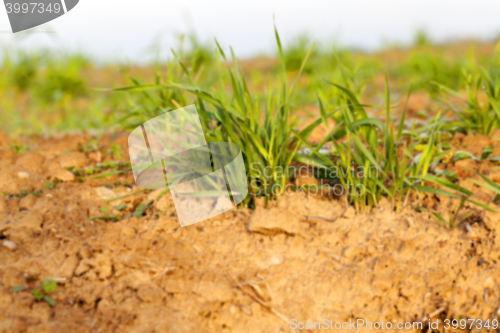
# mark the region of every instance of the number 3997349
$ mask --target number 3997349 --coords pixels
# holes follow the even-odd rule
[[[56,2],[54,3],[45,4],[43,3],[21,3],[23,4],[15,3],[5,3],[6,9],[8,14],[15,13],[58,13],[63,10],[60,2]]]

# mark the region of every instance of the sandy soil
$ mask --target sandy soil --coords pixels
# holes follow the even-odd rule
[[[99,142],[98,151],[84,153],[78,149],[90,139],[77,135],[51,139],[31,138],[19,142],[31,146],[20,154],[8,148],[14,143],[0,135],[0,191],[7,194],[0,196],[0,314],[0,332],[290,332],[290,319],[303,322],[327,319],[340,322],[359,319],[371,321],[409,322],[422,321],[426,332],[428,319],[439,320],[454,318],[495,319],[500,311],[500,243],[499,239],[500,214],[480,211],[468,206],[464,211],[474,213],[460,227],[450,231],[438,226],[428,213],[419,213],[409,206],[399,214],[394,213],[389,202],[384,201],[369,214],[358,214],[340,200],[297,193],[284,197],[266,208],[235,210],[207,221],[183,228],[179,225],[171,197],[167,194],[158,199],[160,192],[139,193],[108,203],[104,199],[137,191],[130,173],[81,182],[64,167],[84,167],[114,159],[108,152],[111,142],[119,143],[126,153],[126,136],[105,136]],[[43,302],[35,302],[29,292],[13,293],[11,287],[46,278],[55,278],[59,285],[52,297],[58,302],[54,308]],[[498,182],[500,175],[490,162],[460,161],[453,166],[465,173],[472,167],[488,174]],[[446,204],[455,204],[445,198],[423,197],[423,203],[446,213]],[[474,149],[490,144],[493,139],[457,137],[454,146],[472,141]],[[109,205],[110,212],[124,216],[117,222],[89,218],[104,215],[101,209]],[[492,204],[492,194],[479,190],[464,180],[463,184],[477,192],[476,199]],[[138,206],[153,201],[139,218],[130,216]],[[56,178],[62,181],[53,189],[44,189],[45,183]],[[18,194],[41,189],[39,196]],[[120,212],[112,208],[125,203],[126,209]]]

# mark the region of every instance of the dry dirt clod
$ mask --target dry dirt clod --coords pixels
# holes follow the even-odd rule
[[[102,156],[101,152],[97,151],[96,152],[92,152],[88,154],[89,158],[90,159],[94,162],[96,163],[100,163],[102,160]]]
[[[344,218],[349,219],[353,219],[355,217],[356,213],[355,209],[351,206],[349,206],[346,210],[344,214],[343,215]]]
[[[59,275],[64,278],[68,278],[72,277],[78,265],[79,261],[79,259],[75,256],[68,256],[70,257],[66,258],[62,264],[59,269]]]
[[[58,179],[61,181],[66,182],[70,182],[75,180],[75,178],[74,174],[67,170],[62,168],[56,168],[58,169],[53,169],[49,171],[48,176],[51,181],[55,181],[53,180]]]
[[[278,208],[265,209],[258,207],[251,217],[248,226],[248,231],[272,235],[283,233],[294,235],[301,234],[302,232],[300,224],[302,223],[298,215],[292,214],[288,209]]]
[[[483,135],[477,134],[479,135],[471,136],[473,135],[466,136],[462,142],[463,145],[465,145],[465,149],[469,152],[476,156],[480,156],[483,150],[492,144],[492,143],[491,139]]]
[[[17,166],[18,166],[23,169],[26,170],[41,174],[43,173],[44,167],[45,158],[41,155],[36,153],[29,152],[25,154],[24,154],[18,158],[15,164]]]
[[[258,296],[256,296],[253,294],[244,289],[242,284],[238,283],[234,278],[229,278],[228,276],[228,278],[233,284],[236,287],[244,293],[249,296],[263,307],[284,321],[288,323],[289,319],[285,316],[277,311],[269,304],[265,301],[261,299],[259,294],[257,290],[260,290],[260,288],[256,289],[254,284],[253,286],[253,283],[251,286]]]
[[[116,197],[116,194],[112,190],[105,187],[97,187],[99,188],[95,188],[94,190],[96,194],[100,199],[104,200]]]
[[[59,163],[62,168],[71,167],[77,167],[81,168],[87,166],[88,162],[86,157],[85,154],[78,152],[72,152],[72,153],[60,156],[59,161]]]
[[[19,204],[19,208],[21,209],[28,210],[30,209],[35,205],[36,201],[36,197],[32,194],[28,194],[28,195],[20,200]]]
[[[470,177],[474,176],[474,171],[472,171],[476,169],[477,162],[475,160],[471,159],[467,159],[465,160],[456,161],[455,163],[455,167],[459,170],[461,175],[463,175],[463,177]]]
[[[27,173],[18,171],[18,168],[11,166],[6,167],[2,169],[0,173],[0,193],[5,192],[5,193],[14,194],[19,193],[22,189],[26,189],[31,188],[29,176],[25,178]]]

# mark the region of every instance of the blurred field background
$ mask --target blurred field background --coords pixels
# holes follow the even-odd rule
[[[402,98],[413,84],[412,106],[425,120],[429,101],[438,90],[436,83],[464,92],[471,75],[479,75],[480,69],[489,67],[493,61],[500,25],[495,15],[500,9],[496,1],[408,1],[403,4],[395,0],[339,2],[318,1],[314,6],[304,6],[299,2],[259,1],[248,4],[219,1],[212,6],[200,1],[161,3],[150,0],[140,4],[125,3],[112,0],[103,4],[80,3],[77,11],[32,31],[15,35],[9,34],[6,14],[1,10],[0,39],[0,131],[12,136],[85,130],[101,132],[129,127],[139,121],[133,118],[155,116],[176,105],[170,99],[155,107],[144,95],[119,93],[102,90],[138,84],[154,84],[159,72],[165,82],[192,84],[179,64],[185,64],[201,89],[213,91],[215,82],[222,80],[224,89],[230,90],[229,74],[217,67],[215,36],[230,59],[230,47],[234,47],[235,56],[242,61],[241,68],[251,91],[260,100],[276,85],[281,67],[273,29],[273,15],[283,43],[287,74],[292,81],[313,42],[315,46],[299,82],[292,108],[293,116],[311,116],[317,109],[318,92],[334,106],[338,93],[326,80],[351,88],[362,96],[363,102],[379,105],[384,98],[384,76],[388,73],[393,101]],[[192,103],[196,98],[178,90],[173,99],[178,103]]]
[[[197,86],[208,91],[218,90],[219,81],[227,92],[231,89],[229,74],[220,70],[220,63],[216,58],[216,43],[211,41],[201,43],[195,35],[180,36],[177,45],[168,58],[159,58],[155,63],[138,65],[131,63],[110,63],[96,61],[88,54],[48,49],[39,49],[34,51],[3,47],[0,68],[0,111],[2,115],[0,130],[10,136],[91,130],[98,133],[129,127],[142,119],[159,114],[176,107],[174,103],[194,103],[197,97],[178,91],[161,105],[154,105],[145,95],[112,91],[111,88],[140,84],[154,84],[160,75],[164,83],[173,82],[181,84],[192,84],[180,65],[184,64],[195,78]],[[392,99],[397,100],[404,98],[410,86],[413,86],[412,103],[413,115],[425,119],[429,117],[428,111],[442,108],[436,104],[429,109],[431,100],[439,91],[438,83],[464,93],[471,78],[480,74],[482,68],[489,68],[498,53],[497,41],[481,42],[468,40],[439,44],[434,43],[424,31],[415,33],[413,45],[405,47],[391,47],[375,52],[366,52],[317,42],[306,64],[297,88],[297,96],[293,101],[292,112],[295,117],[313,116],[317,107],[318,94],[335,106],[338,93],[326,80],[351,88],[362,96],[363,102],[379,105],[384,99],[385,73],[389,77]],[[259,56],[241,61],[240,66],[252,93],[259,99],[265,98],[271,86],[276,85],[281,67],[276,46],[275,54]],[[310,38],[302,37],[283,46],[287,74],[292,82],[313,42]]]

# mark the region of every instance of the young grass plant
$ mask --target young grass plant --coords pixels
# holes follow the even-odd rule
[[[391,118],[391,103],[388,82],[386,79],[386,124],[375,118],[370,117],[354,93],[348,89],[332,83],[329,83],[345,93],[349,102],[348,107],[342,110],[342,118],[337,119],[337,125],[322,143],[313,148],[299,133],[295,133],[301,141],[312,153],[312,157],[308,158],[299,154],[295,157],[297,161],[307,162],[318,168],[335,168],[340,183],[345,191],[345,198],[347,202],[354,205],[357,210],[365,212],[378,204],[382,196],[388,197],[397,212],[407,205],[411,191],[415,191],[420,199],[424,193],[435,195],[444,195],[462,200],[458,209],[450,214],[451,218],[446,224],[452,228],[465,218],[458,219],[460,211],[466,201],[488,210],[495,210],[482,203],[469,199],[474,194],[448,180],[434,175],[434,168],[443,160],[450,159],[453,152],[448,150],[449,146],[445,141],[449,137],[440,131],[445,123],[439,114],[431,121],[416,130],[415,121],[410,131],[404,131],[407,103],[396,127]],[[334,159],[328,158],[318,151],[326,143],[326,139],[331,140],[334,148]],[[326,111],[323,103],[320,99],[320,109],[326,124]],[[432,212],[440,223],[445,219],[436,212]],[[492,186],[490,181],[487,186]],[[411,93],[411,88],[407,100]]]
[[[440,83],[434,82],[434,84],[440,88],[441,94],[436,98],[446,105],[455,112],[460,121],[453,123],[456,130],[466,132],[471,131],[478,134],[489,135],[496,129],[500,128],[500,57],[498,54],[491,63],[489,71],[481,67],[481,72],[472,74],[464,73],[466,85],[466,92],[467,96],[463,97],[460,93]],[[457,104],[453,103],[448,96],[449,95],[460,102]]]
[[[133,129],[148,120],[161,114],[177,109],[181,105],[185,106],[191,104],[187,91],[179,89],[169,89],[171,83],[182,84],[191,84],[193,80],[197,82],[202,82],[204,87],[210,87],[217,83],[217,71],[215,58],[210,52],[207,46],[200,43],[194,35],[188,36],[187,40],[190,42],[187,52],[184,47],[185,36],[180,35],[179,42],[180,47],[175,52],[172,48],[173,59],[163,64],[158,61],[155,68],[154,79],[154,84],[146,84],[141,78],[134,76],[124,69],[122,72],[133,85],[123,88],[114,89],[114,91],[133,92],[133,96],[129,95],[127,99],[127,106],[125,114],[117,120],[124,128]],[[184,74],[188,71],[188,75]]]
[[[217,42],[216,62],[219,69],[219,88],[211,91],[197,86],[196,78],[188,67],[179,60],[178,64],[189,84],[182,84],[180,76],[160,85],[161,80],[157,80],[156,84],[147,86],[139,84],[133,87],[120,88],[116,90],[131,92],[140,91],[151,96],[150,92],[155,90],[162,94],[181,94],[186,91],[194,95],[207,141],[212,142],[229,142],[238,144],[242,151],[249,182],[251,194],[258,197],[265,195],[267,199],[280,196],[283,192],[290,175],[287,173],[287,169],[300,146],[293,130],[294,122],[291,116],[296,85],[314,45],[303,59],[297,75],[290,86],[288,80],[282,46],[278,33],[275,28],[275,35],[281,61],[281,74],[278,80],[278,87],[269,87],[265,96],[255,95],[250,92],[245,76],[240,70],[234,51],[231,49],[233,67],[229,66],[229,60],[222,48]],[[301,136],[308,137],[314,128],[322,122],[320,118],[301,132]],[[188,104],[186,99],[179,101],[172,98],[172,103],[178,108]],[[228,78],[232,96],[226,93],[224,75]],[[223,63],[227,65],[226,74],[222,71]],[[249,202],[248,196],[245,203]]]
[[[307,161],[320,168],[334,169],[338,175],[338,179],[346,193],[345,197],[348,202],[354,205],[357,210],[364,211],[377,205],[382,196],[387,196],[398,211],[403,207],[414,184],[412,177],[425,175],[431,164],[435,163],[439,155],[435,155],[434,139],[436,128],[440,125],[439,118],[418,130],[413,126],[411,132],[404,131],[404,123],[406,115],[406,106],[396,129],[390,116],[391,104],[388,84],[386,79],[386,124],[375,118],[370,117],[356,95],[349,89],[335,84],[329,83],[344,93],[349,104],[341,113],[342,117],[337,119],[337,127],[325,138],[333,143],[335,158],[331,160],[318,151],[326,143],[326,139],[314,148],[297,133],[303,144],[311,150],[314,157],[307,159],[299,155],[297,159],[303,162]],[[418,134],[431,130],[431,138],[423,153],[415,159],[412,153],[420,142],[414,139]],[[324,104],[320,99],[320,108],[325,116]]]

